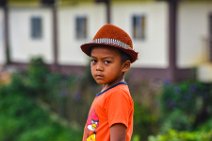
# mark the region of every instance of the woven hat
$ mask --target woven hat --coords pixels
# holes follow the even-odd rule
[[[137,52],[133,50],[133,45],[132,41],[130,37],[125,31],[118,27],[114,25],[110,24],[105,24],[98,30],[92,41],[81,45],[81,50],[86,54],[89,56],[91,55],[91,51],[92,47],[99,47],[104,46],[116,48],[119,50],[123,51],[125,53],[130,57],[130,61],[133,63],[137,58],[138,57],[138,53]]]

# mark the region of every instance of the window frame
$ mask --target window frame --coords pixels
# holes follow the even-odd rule
[[[75,19],[75,38],[78,40],[82,40],[87,39],[88,35],[88,19],[86,15],[81,15],[83,16],[76,16]]]
[[[146,33],[147,23],[147,19],[146,14],[133,14],[131,18],[132,28],[132,35],[133,39],[138,40],[146,40]]]
[[[38,40],[38,39],[42,39],[43,35],[43,20],[41,16],[32,16],[30,19],[30,33],[31,39]]]

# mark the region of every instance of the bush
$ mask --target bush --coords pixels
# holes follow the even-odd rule
[[[198,127],[198,130],[205,132],[211,131],[212,127],[212,118],[210,119],[209,120],[205,122],[201,125]]]
[[[60,77],[48,72],[45,67],[39,68],[39,62],[43,62],[38,59],[38,62],[36,61],[35,66],[31,66],[30,70],[25,73],[17,73],[12,75],[12,79],[10,84],[2,86],[0,86],[0,133],[0,140],[3,141],[65,141],[76,141],[81,140],[82,133],[78,130],[75,130],[67,126],[65,127],[57,120],[53,119],[48,111],[44,110],[38,102],[41,99],[48,102],[51,101],[56,101],[59,99],[56,95],[58,91],[55,90],[58,88],[55,84]]]
[[[13,141],[11,140],[15,141],[15,136],[13,135],[17,135],[18,130],[19,132],[20,126],[20,122],[16,119],[12,117],[9,117],[4,115],[0,115],[0,140],[3,141],[9,140]]]
[[[174,84],[167,83],[163,86],[163,90],[160,98],[161,104],[161,122],[162,120],[161,129],[161,134],[154,136],[149,136],[148,141],[212,141],[212,118],[211,120],[212,112],[212,84],[209,84],[197,82],[182,82]]]
[[[132,96],[134,101],[134,125],[133,136],[132,140],[135,141],[140,141],[138,140],[147,141],[149,135],[155,134],[158,133],[159,127],[159,113],[158,98],[159,90],[161,90],[157,87],[155,87],[155,82],[154,84],[147,81],[138,82],[136,83],[131,80],[132,81],[131,83],[129,79],[128,81],[129,87],[131,91]]]
[[[76,141],[81,139],[81,132],[72,130],[72,129],[65,127],[64,127],[58,123],[52,120],[46,111],[40,108],[34,100],[29,98],[22,94],[18,93],[7,93],[6,88],[1,88],[0,91],[0,95],[1,99],[0,104],[0,140],[3,141],[9,140],[12,141],[35,141],[33,140],[40,141],[69,141],[71,140]],[[4,96],[2,96],[3,94],[4,92]]]
[[[41,58],[32,59],[29,67],[25,73],[17,73],[12,76],[12,80],[10,84],[6,86],[0,86],[0,140],[3,141],[9,140],[10,141],[56,141],[81,140],[82,133],[76,130],[63,126],[51,118],[51,116],[45,111],[43,109],[38,101],[47,104],[47,109],[51,112],[53,111],[70,122],[78,123],[76,127],[82,128],[85,122],[88,109],[97,88],[90,75],[89,68],[84,76],[63,76],[63,75],[50,72]],[[198,141],[201,139],[210,139],[212,126],[211,118],[212,114],[212,85],[196,82],[186,82],[175,84],[166,83],[163,87],[163,90],[160,99],[157,98],[159,89],[154,86],[151,86],[149,82],[135,83],[129,83],[134,101],[135,105],[134,122],[134,134],[133,139],[134,141],[147,140],[150,134],[155,134],[159,132],[159,123],[161,123],[161,132],[165,134],[150,137],[149,140],[154,141]],[[197,134],[201,134],[201,138],[197,138]],[[160,110],[158,104],[159,100],[161,105]],[[162,119],[158,119],[160,115]]]
[[[81,140],[81,134],[73,130],[68,129],[52,123],[45,126],[40,126],[40,127],[28,130],[23,134],[20,137],[17,141],[77,141]]]
[[[187,114],[182,111],[177,109],[172,112],[170,112],[170,114],[166,117],[162,126],[161,127],[161,131],[164,132],[165,132],[173,128],[174,129],[182,131],[183,130],[188,130],[192,128],[191,126],[193,121],[193,119],[189,119],[189,116],[185,115]]]
[[[169,130],[169,129],[173,129],[181,131],[186,130],[193,130],[200,125],[209,119],[212,115],[212,84],[206,84],[198,82],[181,82],[183,83],[173,84],[165,84],[163,87],[163,91],[161,95],[161,110],[162,114],[161,118],[162,122],[162,131],[165,132]]]
[[[141,139],[145,140],[149,137],[147,136],[153,134],[157,131],[158,123],[158,118],[156,114],[150,112],[148,108],[147,108],[143,105],[135,101],[134,108],[135,106],[134,117],[134,136],[137,136],[137,138],[143,138]]]
[[[183,131],[179,132],[175,130],[168,130],[170,131],[166,134],[154,136],[150,136],[148,141],[211,141],[212,139],[212,131],[207,132],[203,132],[199,131],[193,132]]]

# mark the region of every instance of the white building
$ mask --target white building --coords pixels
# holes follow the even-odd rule
[[[212,81],[211,61],[210,58],[212,54],[209,50],[209,45],[212,49],[212,43],[210,42],[212,35],[212,2],[207,1],[191,2],[186,0],[182,0],[178,3],[173,3],[165,1],[118,1],[113,0],[109,8],[111,23],[118,25],[129,33],[133,38],[135,50],[139,52],[139,60],[133,65],[134,69],[132,71],[135,75],[143,77],[148,76],[157,78],[172,79],[172,75],[176,75],[177,79],[185,79],[193,75],[193,68],[198,68],[196,76],[203,81]],[[106,12],[107,8],[104,3],[86,2],[76,2],[75,4],[65,6],[59,2],[57,9],[57,47],[57,53],[54,49],[55,38],[54,34],[53,13],[51,7],[42,7],[38,5],[34,6],[18,6],[12,3],[9,7],[9,25],[10,57],[12,62],[21,63],[28,63],[31,57],[36,56],[42,56],[46,62],[50,64],[57,63],[62,66],[83,66],[87,64],[87,57],[80,51],[80,45],[85,42],[90,41],[100,27],[106,22],[107,16]],[[0,10],[0,63],[4,64],[6,60],[5,53],[3,29],[4,29],[3,21],[4,17],[3,10]],[[175,50],[171,49],[173,44]],[[175,21],[176,26],[172,25]],[[171,6],[174,6],[174,12]],[[171,55],[171,50],[174,55]],[[174,13],[176,15],[170,15]]]

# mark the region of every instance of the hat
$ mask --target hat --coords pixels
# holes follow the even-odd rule
[[[112,47],[122,51],[127,54],[130,58],[130,60],[132,63],[137,59],[138,53],[133,49],[133,45],[132,41],[130,37],[125,31],[118,27],[114,25],[110,24],[105,24],[98,30],[92,41],[81,45],[81,50],[86,54],[89,56],[91,55],[91,49],[94,47],[103,46]]]

